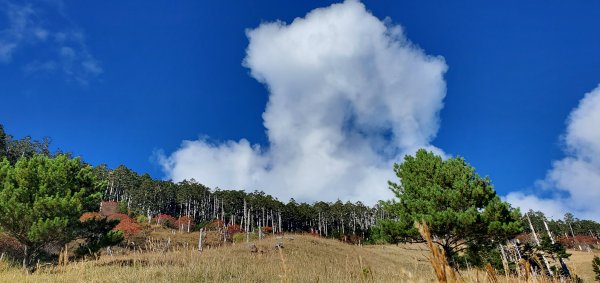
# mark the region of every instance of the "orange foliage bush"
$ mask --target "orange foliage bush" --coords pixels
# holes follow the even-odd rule
[[[172,216],[165,214],[159,214],[159,215],[153,218],[152,222],[157,224],[165,226],[171,228],[177,228],[176,225],[176,223],[177,219]]]
[[[129,221],[129,220],[133,221],[133,219],[127,215],[122,213],[115,213],[111,214],[107,217],[109,220],[118,219],[122,221]]]
[[[236,225],[231,224],[233,225],[227,225],[227,232],[229,235],[233,235],[233,234],[242,232],[241,226],[236,224]]]
[[[213,221],[205,226],[205,229],[210,230],[217,230],[221,229],[224,225],[224,222],[219,219],[214,219]]]
[[[133,219],[127,215],[125,214],[119,213],[115,213],[108,216],[108,219],[119,219],[120,221],[118,225],[112,230],[115,230],[122,231],[126,237],[132,236],[138,234],[141,230],[141,225],[138,223]]]
[[[79,219],[82,223],[83,222],[89,219],[96,218],[100,219],[104,217],[100,213],[96,212],[87,212],[83,214],[82,215]]]
[[[576,235],[575,238],[571,237],[560,236],[556,238],[558,242],[568,248],[577,248],[578,244],[581,245],[596,245],[600,244],[600,240],[599,240],[594,237],[586,235]]]
[[[182,229],[185,231],[189,230],[188,229],[188,224],[190,227],[190,231],[191,229],[191,228],[194,224],[194,222],[191,217],[187,216],[181,216],[176,220],[174,224],[178,229]]]
[[[522,243],[531,241],[532,239],[532,238],[531,234],[521,233],[515,237],[518,241]]]
[[[571,236],[555,236],[555,240],[563,245],[567,248],[571,249],[578,248],[578,245],[600,245],[600,240],[592,236],[588,235],[576,235],[575,238]],[[528,234],[522,233],[515,238],[522,242],[529,242],[534,243],[532,234]],[[539,235],[538,233],[538,237],[542,237]]]
[[[80,217],[80,221],[85,221],[89,219],[96,218],[100,219],[105,218],[112,220],[116,219],[120,220],[119,224],[112,229],[115,231],[122,231],[125,237],[129,237],[138,234],[141,230],[142,226],[126,214],[118,213],[112,213],[106,216],[98,212],[86,212]]]

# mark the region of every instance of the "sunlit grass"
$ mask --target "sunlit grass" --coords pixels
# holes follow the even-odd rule
[[[281,238],[270,238],[254,242],[259,251],[253,254],[246,243],[206,249],[201,253],[193,248],[162,252],[132,253],[126,255],[104,256],[98,260],[71,263],[62,269],[57,267],[43,267],[32,275],[26,275],[17,267],[0,266],[0,281],[5,282],[392,282],[415,281],[428,282],[435,280],[431,269],[424,256],[426,251],[412,250],[402,246],[354,246],[332,240],[300,235],[294,235]],[[284,247],[281,252],[275,247],[278,242],[282,242]]]
[[[64,267],[45,266],[31,275],[27,275],[15,264],[11,265],[6,260],[0,261],[0,282],[432,282],[436,281],[436,274],[428,261],[429,251],[426,245],[384,245],[362,246],[349,245],[336,240],[326,239],[305,235],[287,235],[283,237],[272,237],[259,241],[251,241],[250,245],[255,244],[258,251],[253,253],[246,242],[218,247],[205,248],[201,254],[194,244],[198,239],[196,234],[180,233],[173,234],[163,231],[159,233],[153,233],[152,237],[171,238],[172,248],[157,247],[153,252],[130,252],[125,254],[103,255],[99,260],[73,261]],[[594,281],[591,263],[594,253],[574,252],[572,258],[568,263],[577,274],[586,281]],[[461,279],[467,282],[492,282],[485,270],[461,271]],[[280,250],[275,246],[281,242],[285,248]],[[498,276],[499,282],[507,282],[506,278]],[[509,282],[522,282],[512,278]]]

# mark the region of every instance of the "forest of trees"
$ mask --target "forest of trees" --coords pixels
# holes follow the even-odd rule
[[[176,217],[189,216],[197,225],[215,219],[221,219],[225,225],[242,225],[253,231],[258,227],[272,227],[273,232],[311,232],[327,237],[341,237],[345,235],[358,235],[362,238],[368,237],[369,229],[380,219],[385,218],[386,214],[379,205],[368,206],[360,202],[355,203],[338,201],[332,203],[320,201],[312,203],[298,202],[293,199],[285,202],[258,190],[250,193],[241,190],[224,190],[217,188],[209,188],[194,180],[187,180],[176,182],[154,179],[148,174],[141,175],[123,165],[113,169],[101,164],[92,168],[95,178],[102,184],[102,200],[118,202],[122,211],[133,216],[145,216],[149,221],[154,215],[165,214]],[[52,157],[63,153],[49,150],[50,139],[46,138],[40,141],[27,137],[17,140],[5,132],[0,124],[0,160],[5,157],[13,165],[21,158],[30,158],[38,154]]]
[[[489,178],[481,178],[464,159],[458,157],[446,159],[421,149],[413,156],[407,155],[403,163],[393,166],[400,183],[388,182],[397,198],[370,206],[359,202],[298,202],[294,199],[284,202],[261,191],[228,190],[208,187],[193,179],[179,182],[154,179],[148,174],[140,174],[123,165],[111,169],[105,164],[93,166],[78,158],[72,158],[71,154],[50,151],[50,139],[35,140],[30,137],[17,139],[6,133],[0,124],[0,195],[5,196],[0,202],[0,227],[18,239],[28,250],[38,252],[51,239],[62,245],[75,238],[85,238],[85,249],[91,252],[120,241],[122,235],[111,231],[117,223],[98,219],[80,224],[78,218],[85,212],[101,210],[101,203],[116,203],[119,211],[141,222],[150,222],[158,216],[186,217],[196,229],[216,220],[224,227],[239,227],[239,231],[254,232],[267,230],[271,233],[292,232],[305,233],[338,239],[350,242],[379,243],[418,242],[423,240],[414,227],[415,222],[427,223],[436,243],[444,250],[449,262],[458,266],[467,260],[474,264],[495,261],[497,267],[502,268],[497,243],[511,243],[517,254],[536,253],[556,255],[558,260],[568,256],[563,247],[585,249],[593,242],[597,244],[600,234],[600,224],[594,221],[578,219],[568,212],[563,219],[549,219],[541,212],[530,211],[523,214],[498,198]],[[532,227],[541,239],[537,244],[531,241]],[[518,241],[519,235],[526,235],[524,245]],[[52,237],[57,234],[70,236],[61,238]],[[25,219],[16,227],[17,219]]]
[[[580,219],[576,218],[572,213],[566,213],[562,219],[554,219],[546,217],[543,212],[530,210],[522,215],[522,222],[528,224],[524,226],[524,233],[530,234],[532,231],[528,223],[530,219],[534,230],[539,233],[546,233],[550,231],[554,237],[561,239],[570,239],[569,246],[571,248],[580,248],[581,244],[585,245],[586,239],[588,243],[590,239],[600,239],[600,223],[592,220]],[[577,241],[580,241],[584,243],[577,243]],[[547,224],[548,230],[545,228]],[[574,236],[578,236],[575,239]]]
[[[93,166],[93,172],[97,180],[102,183],[102,199],[106,201],[117,201],[121,209],[132,215],[144,215],[147,219],[159,214],[168,214],[176,217],[189,216],[196,223],[201,223],[218,218],[227,224],[243,224],[247,217],[250,229],[260,226],[270,226],[276,231],[303,232],[312,232],[329,237],[339,237],[352,234],[367,238],[374,226],[382,221],[398,221],[399,217],[394,209],[385,202],[371,206],[358,202],[354,203],[338,201],[332,203],[320,201],[312,203],[298,202],[292,198],[287,203],[261,191],[248,192],[241,190],[225,190],[218,188],[210,188],[193,179],[176,182],[154,179],[148,174],[140,174],[123,165],[111,169],[105,164]],[[4,127],[0,123],[0,159],[6,158],[13,165],[21,158],[30,158],[37,154],[53,157],[64,153],[50,150],[50,138],[36,140],[28,136],[20,139],[16,139],[4,131]],[[569,235],[588,235],[596,237],[600,231],[600,224],[594,221],[578,219],[569,213],[562,219],[555,220],[546,218],[543,213],[531,211],[528,214],[536,230],[544,231],[543,220],[546,220],[550,229],[556,236]],[[390,239],[388,234],[375,239],[390,242],[398,241]],[[529,225],[524,225],[524,232],[529,232]]]
[[[164,214],[175,216],[190,216],[197,224],[218,218],[228,225],[240,225],[247,220],[251,230],[257,227],[272,227],[275,233],[282,231],[295,232],[314,232],[323,236],[338,237],[342,235],[357,234],[364,236],[377,220],[385,216],[378,205],[370,207],[360,202],[355,203],[338,201],[333,203],[327,202],[299,203],[292,199],[285,203],[272,196],[259,191],[248,193],[242,190],[231,190],[211,189],[194,180],[187,180],[176,182],[152,179],[148,174],[140,175],[122,165],[110,170],[104,165],[94,167],[95,175],[106,184],[103,194],[103,199],[118,202],[123,210],[136,215],[145,215],[148,219],[155,215]]]

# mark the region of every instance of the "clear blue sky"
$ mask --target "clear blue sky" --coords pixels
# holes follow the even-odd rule
[[[113,168],[123,163],[141,173],[147,172],[157,178],[163,178],[164,174],[157,162],[152,160],[154,150],[161,149],[168,153],[175,151],[182,141],[208,136],[213,140],[238,140],[243,138],[268,148],[268,142],[261,116],[268,98],[268,90],[250,75],[242,63],[249,42],[244,30],[257,27],[261,22],[280,20],[288,23],[315,8],[330,5],[329,1],[160,1],[67,1],[55,4],[2,0],[0,18],[0,46],[12,40],[18,43],[3,57],[0,49],[0,121],[8,132],[16,136],[51,137],[55,148],[73,152],[93,164],[106,163]],[[432,144],[450,154],[463,156],[483,175],[489,175],[501,194],[531,187],[536,179],[542,179],[554,160],[561,159],[563,152],[559,137],[565,130],[565,120],[584,94],[595,88],[600,81],[600,1],[364,1],[365,6],[379,19],[387,17],[404,28],[407,37],[430,55],[443,56],[449,68],[445,75],[447,90],[439,131]],[[27,18],[31,28],[42,27],[49,31],[71,34],[69,43],[34,32],[19,39],[10,11],[29,6]],[[88,62],[87,68],[73,67],[79,62]],[[71,51],[60,49],[70,45]]]

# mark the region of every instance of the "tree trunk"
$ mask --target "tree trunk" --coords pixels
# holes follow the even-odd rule
[[[37,249],[29,247],[30,246],[25,245],[24,248],[23,269],[29,274],[33,273],[36,269],[34,262],[37,257]]]
[[[203,232],[204,228],[201,228],[199,234],[198,250],[201,252],[203,251],[203,242],[202,244],[203,236]]]
[[[282,233],[283,232],[282,227],[281,215],[281,211],[279,211],[278,216],[279,234],[280,233]]]
[[[24,255],[22,265],[23,269],[27,271],[27,267],[28,257],[29,256],[28,252],[28,248],[25,244],[24,249]]]
[[[454,267],[454,263],[452,259],[454,254],[454,253],[452,249],[449,245],[443,245],[442,247],[444,251],[446,258],[447,261],[449,265]]]

